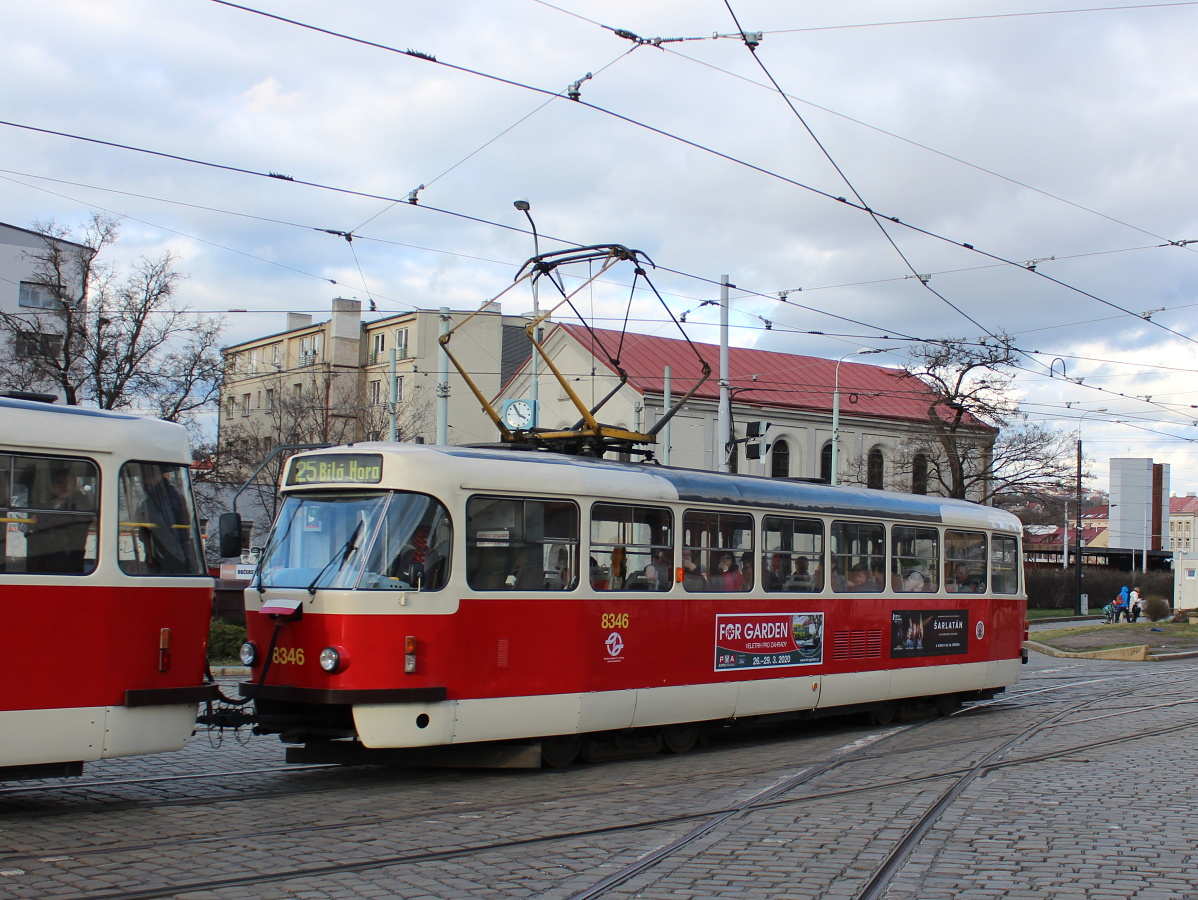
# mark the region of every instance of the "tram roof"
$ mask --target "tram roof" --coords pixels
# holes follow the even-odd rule
[[[139,416],[129,413],[0,397],[0,413],[5,427],[0,446],[17,446],[33,451],[38,450],[81,453],[94,452],[117,453],[127,458],[190,464],[191,456],[186,432],[180,425],[159,419]]]
[[[815,515],[844,515],[893,519],[1020,532],[1022,526],[1016,517],[1002,510],[953,499],[747,475],[738,475],[544,452],[507,449],[372,442],[312,452],[317,455],[344,450],[348,452],[378,452],[401,455],[405,466],[428,475],[427,484],[445,480],[445,471],[453,471],[452,482],[470,491],[526,492],[540,497],[547,494],[641,501],[706,503],[728,507],[748,507]],[[504,465],[501,475],[495,468],[497,462]]]
[[[844,415],[910,420],[926,423],[930,405],[937,395],[929,385],[896,369],[847,360],[841,363],[838,383],[836,379],[837,360],[742,347],[729,347],[729,367],[737,379],[736,400],[738,404],[832,412],[834,385],[839,384]],[[629,376],[629,384],[643,393],[664,393],[664,366],[670,366],[675,394],[680,393],[701,376],[700,365],[691,344],[679,339],[587,328],[562,322],[558,326],[596,356],[600,363],[609,367],[606,351],[619,352],[621,366]],[[720,395],[717,379],[711,378],[699,390],[695,396],[716,401]],[[713,363],[719,348],[713,344],[693,344]],[[964,424],[987,431],[995,430],[967,413]],[[761,376],[756,383],[744,380],[756,374]]]

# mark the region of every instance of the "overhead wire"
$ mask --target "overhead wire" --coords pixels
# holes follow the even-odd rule
[[[898,217],[875,211],[861,202],[855,203],[804,183],[681,136],[571,95],[572,101],[593,110],[748,169],[793,185],[816,195],[831,199],[868,214],[880,223],[879,217],[936,240],[959,247],[1011,266],[1024,269],[1061,287],[1121,311],[1130,316],[1137,316],[1134,312],[1092,293],[997,254],[979,249],[973,243],[959,241],[904,221]],[[430,54],[410,49],[404,50],[309,24],[227,0],[208,0],[213,3],[240,10],[348,41],[407,56],[450,69],[545,95],[557,96],[554,92],[500,76],[441,60]],[[1154,321],[1154,326],[1189,342],[1198,344],[1198,340]],[[1194,241],[1187,239],[1169,242],[1180,248]]]
[[[748,38],[729,0],[723,1],[746,47],[757,64],[823,155],[840,177],[863,209],[869,210],[870,217],[902,261],[925,288],[969,322],[996,339],[997,335],[930,285],[930,279],[920,275],[876,213],[871,209],[852,182],[789,98],[757,52],[757,41]]]
[[[97,185],[0,168],[0,179],[82,204],[84,200],[3,176],[12,175],[177,206],[295,228],[342,236],[344,232],[319,226]],[[815,292],[899,282],[913,278],[910,274],[860,281],[798,286],[775,291],[738,289],[748,296],[778,301],[821,315],[827,314],[825,310],[796,303],[790,299],[790,294]],[[338,285],[336,280],[180,231],[106,207],[97,207],[117,215],[231,252],[316,279]],[[364,234],[357,234],[355,229],[355,239],[513,268],[518,264],[502,260]],[[1166,248],[1171,245],[1167,243],[1053,256],[1056,262],[1105,255]],[[1043,331],[1108,321],[1118,317],[1109,316],[1024,329],[1011,333],[1014,337]],[[981,265],[931,271],[932,276],[980,271],[990,268],[1002,268],[1004,264],[995,262]],[[676,269],[661,267],[665,271],[693,280],[719,285],[717,280]],[[1194,307],[1198,304],[1179,304],[1159,310],[1165,312]],[[668,296],[684,297],[676,292],[663,292]],[[865,323],[855,323],[867,327],[878,327]],[[560,238],[547,239],[568,243]],[[766,321],[761,315],[752,317]]]
[[[779,34],[853,29],[940,23],[948,23],[1029,17],[1138,10],[1198,6],[1198,0],[1174,0],[1174,2],[1162,2],[1099,7],[1078,8],[1059,10],[1043,10],[1009,13],[999,13],[946,17],[838,25],[801,27],[797,28],[772,30],[766,33]]]
[[[450,215],[457,215],[463,218],[470,219],[476,221],[480,221],[485,222],[486,220],[479,219],[475,217],[467,216],[460,214],[456,214],[450,211],[446,210],[437,210],[446,213]],[[283,180],[295,181],[295,179],[285,176],[278,175],[277,173],[269,173],[267,177],[279,178]],[[1000,263],[1018,265],[1009,260],[1005,260],[1000,257],[994,256],[990,256]],[[508,228],[511,230],[519,231],[523,231],[523,229],[518,229],[510,228],[510,226],[505,226],[500,223],[494,223],[488,222],[487,224],[493,225],[497,226],[501,228]],[[254,173],[249,170],[244,170],[238,169],[234,167],[222,167],[220,168],[226,168],[232,171],[240,171],[245,172],[251,174],[263,174],[261,173]],[[801,308],[806,309],[810,311],[819,313],[824,314],[824,310],[819,310],[813,309],[809,307],[805,307],[799,304],[793,304]],[[864,323],[853,320],[845,320],[864,327],[874,327]],[[413,55],[423,59],[428,59],[427,55],[420,54],[413,52],[409,52],[409,55]],[[1129,315],[1136,315],[1128,310],[1124,310],[1120,307],[1115,306],[1114,304],[1109,304]],[[669,270],[674,272],[685,277],[694,277],[687,274],[689,273],[679,272],[676,270]],[[871,210],[865,208],[864,212],[865,211],[869,212],[872,217],[878,215]],[[347,192],[350,193],[355,193],[361,196],[372,196],[361,192]],[[223,5],[235,6],[245,9],[245,7],[241,7],[237,4],[226,3]],[[910,340],[915,339],[911,336],[905,336],[904,340],[905,339]],[[1169,242],[1175,246],[1179,245],[1177,242]],[[221,2],[221,0],[214,0],[214,2]],[[1102,298],[1095,297],[1095,299],[1102,300]],[[1066,285],[1063,286],[1070,287],[1072,290],[1072,286]],[[168,154],[162,154],[160,155],[171,156]],[[1182,245],[1189,242],[1181,242]],[[139,148],[127,148],[130,149],[141,149]],[[182,157],[174,157],[176,158],[183,159]],[[374,43],[372,42],[362,42],[365,43]],[[435,208],[426,207],[426,208],[435,209]],[[971,247],[968,249],[976,249]],[[107,142],[99,142],[102,143],[109,143]],[[1178,335],[1183,337],[1185,335]],[[276,18],[282,18],[280,17],[273,17]],[[393,48],[386,48],[389,49],[395,49]],[[39,130],[45,130],[43,129],[36,129]],[[118,145],[111,145],[114,146],[120,146]],[[380,44],[375,46],[381,46]],[[647,126],[651,128],[653,126]],[[184,161],[190,161],[189,159]],[[383,197],[378,199],[384,199]],[[1063,284],[1063,282],[1057,282]],[[1087,296],[1093,296],[1092,294]],[[905,223],[899,223],[902,224],[907,224]],[[1165,329],[1168,330],[1172,331],[1169,329]]]
[[[807,329],[801,329],[796,326],[790,326],[780,321],[772,323],[777,326],[779,330],[786,331],[790,331],[794,333],[843,339],[852,338],[876,341],[874,342],[885,341],[922,342],[933,340],[926,338],[919,338],[913,335],[900,335],[896,336],[888,335],[866,335],[854,334],[841,336],[821,331],[814,331]],[[243,255],[247,255],[252,258],[278,265],[284,265],[271,260],[266,260],[251,254],[204,239],[197,236],[178,231],[144,219],[131,216],[119,211],[109,209],[105,209],[105,211],[124,216],[152,227],[160,228],[171,233],[177,234],[184,237],[201,242]],[[1020,348],[1021,352],[1046,356],[1053,356],[1083,360],[1088,360],[1089,358],[1074,355],[1031,350]],[[289,266],[283,266],[283,267],[301,274],[329,282],[335,285],[340,284],[335,280],[315,275],[311,273],[307,273]],[[287,222],[275,219],[270,219],[266,221],[269,221],[280,224],[290,225],[296,227],[314,230],[326,230],[310,226]],[[763,322],[766,321],[763,317],[738,309],[736,314],[756,319]],[[677,270],[667,268],[663,271],[669,271],[682,277],[701,278],[703,276],[696,276]],[[791,305],[813,312],[831,315],[822,310],[815,308],[792,303]],[[401,301],[394,300],[393,298],[382,298],[389,301],[411,309],[416,309],[415,305]],[[848,320],[853,324],[858,324],[865,328],[876,327],[869,324],[855,320]],[[35,189],[45,190],[32,185],[24,185],[24,183],[8,178],[7,180]],[[1114,364],[1121,364],[1120,360],[1095,360],[1096,361]],[[760,293],[752,294],[766,299],[773,299],[771,295]],[[387,243],[399,243],[373,238],[366,237],[362,239],[373,240],[377,240]],[[135,196],[147,199],[153,199],[157,200],[162,198],[153,198],[134,194],[130,196]],[[742,289],[737,288],[741,295],[746,296],[751,295]],[[693,310],[687,310],[682,314],[684,321],[686,316],[690,314]],[[482,260],[499,264],[505,264],[503,262],[492,260]],[[130,195],[129,192],[117,191],[113,192],[125,195]],[[223,210],[219,210],[209,207],[204,208],[219,212],[226,212]],[[57,196],[67,196],[51,191],[47,191]],[[1150,368],[1168,368],[1170,367],[1153,366]],[[249,218],[262,219],[263,217],[252,216]],[[1076,384],[1077,379],[1067,379]],[[364,279],[364,275],[359,268],[359,273]],[[174,203],[178,201],[164,201],[162,202]],[[239,213],[231,213],[235,215],[246,215]],[[432,252],[450,252],[448,251],[429,251]],[[1179,369],[1175,371],[1187,371],[1189,370]],[[189,206],[194,206],[194,204],[182,204]],[[57,179],[48,179],[54,181],[60,181]],[[1120,396],[1130,396],[1121,393]],[[242,310],[229,310],[231,312]],[[717,282],[711,281],[712,285]],[[401,245],[404,246],[414,246],[412,245]],[[427,248],[416,248],[419,249],[429,249]],[[67,199],[76,199],[67,197]],[[269,310],[263,310],[264,313]],[[90,187],[85,185],[81,186]]]

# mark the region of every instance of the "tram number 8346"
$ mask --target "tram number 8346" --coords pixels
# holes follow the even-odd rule
[[[625,613],[605,613],[601,615],[601,628],[607,630],[616,628],[623,629],[628,627],[629,623],[629,614]]]
[[[275,647],[271,657],[271,663],[277,665],[296,665],[303,666],[305,657],[303,648]]]

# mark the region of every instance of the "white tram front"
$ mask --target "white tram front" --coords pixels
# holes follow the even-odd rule
[[[283,503],[246,596],[250,640],[242,652],[254,676],[241,689],[255,700],[262,730],[308,747],[289,758],[359,759],[366,750],[538,741],[547,761],[557,765],[590,746],[648,739],[686,750],[703,722],[860,708],[887,718],[901,702],[923,699],[943,707],[991,695],[1018,681],[1025,625],[1019,521],[1003,511],[945,499],[514,450],[377,443],[300,454],[289,461],[282,484]]]
[[[78,775],[86,761],[180,749],[193,730],[198,701],[215,698],[215,687],[203,684],[213,582],[205,570],[189,477],[190,454],[186,432],[181,426],[131,415],[0,397],[0,616],[7,645],[0,664],[0,779]]]

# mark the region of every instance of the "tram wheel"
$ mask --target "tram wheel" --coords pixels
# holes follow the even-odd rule
[[[879,725],[883,726],[888,725],[894,722],[897,716],[898,710],[897,704],[888,701],[881,704],[874,709],[870,715],[870,720],[873,725]]]
[[[956,694],[946,694],[937,696],[936,705],[937,711],[940,716],[948,716],[960,708],[961,704],[960,700]]]
[[[578,756],[582,746],[582,736],[577,734],[548,737],[541,740],[541,755],[542,765],[549,768],[564,768],[570,766]]]
[[[696,746],[699,736],[699,725],[695,723],[685,723],[664,726],[661,730],[661,735],[664,747],[667,752],[675,754],[680,754],[688,752]]]

